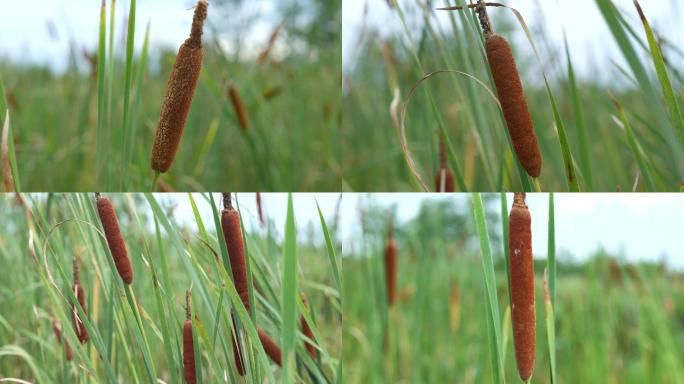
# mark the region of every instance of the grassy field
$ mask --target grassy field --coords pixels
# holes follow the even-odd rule
[[[275,36],[276,46],[260,63],[256,56],[247,58],[222,48],[227,40],[244,51],[265,52],[268,41],[247,48],[242,41],[222,29],[225,14],[220,1],[211,3],[203,40],[205,54],[201,75],[177,156],[168,173],[162,174],[157,189],[189,190],[336,191],[340,188],[340,163],[339,128],[341,117],[340,94],[340,40],[339,3],[322,1],[306,13],[301,9],[296,13],[283,9],[283,26]],[[8,148],[15,153],[15,189],[29,191],[149,191],[153,185],[154,172],[150,166],[151,151],[166,85],[180,41],[160,56],[157,47],[148,47],[147,40],[158,31],[154,23],[146,30],[130,30],[134,17],[129,18],[127,38],[119,38],[125,31],[120,30],[124,15],[120,8],[125,3],[127,14],[134,15],[135,1],[116,2],[115,22],[111,23],[111,1],[103,11],[98,52],[88,52],[89,60],[80,57],[81,47],[72,45],[67,72],[58,74],[44,67],[0,61],[0,81],[5,84],[0,103],[3,123],[7,104],[10,116],[10,133],[14,139]],[[228,94],[229,84],[234,85],[243,100],[249,124],[247,129],[242,128]],[[313,22],[306,24],[299,20],[310,16],[326,18],[326,24],[336,28],[318,31]],[[146,45],[141,52],[128,51],[134,42]],[[187,34],[189,34],[193,10],[187,10]],[[329,15],[317,9],[337,11]],[[35,28],[45,27],[39,19]],[[92,18],[100,18],[100,14],[94,11]]]
[[[393,306],[388,305],[385,269],[386,223],[393,210],[368,204],[363,207],[362,234],[343,257],[344,279],[344,308],[343,355],[346,377],[349,382],[378,383],[520,383],[513,346],[509,300],[504,226],[507,222],[509,207],[502,205],[498,195],[473,196],[474,207],[468,200],[424,201],[418,215],[407,222],[395,223],[394,234],[397,244],[397,298]],[[565,254],[556,261],[555,243],[562,233],[556,233],[549,238],[549,259],[535,259],[536,358],[532,383],[638,383],[647,382],[678,383],[684,379],[683,354],[679,346],[684,340],[684,275],[653,263],[628,263],[621,256],[599,251],[585,261],[573,261],[573,255]],[[544,271],[548,269],[549,301],[545,298]],[[532,212],[532,220],[554,223],[557,218],[538,217]],[[535,255],[548,251],[536,249]]]
[[[245,310],[231,278],[226,247],[220,225],[220,199],[217,194],[176,195],[175,201],[160,194],[110,194],[130,256],[133,272],[133,284],[125,285],[117,273],[98,218],[94,194],[23,194],[23,203],[13,195],[0,196],[0,213],[4,220],[0,239],[0,261],[3,266],[0,281],[0,376],[6,380],[19,379],[34,383],[183,382],[182,329],[185,318],[185,291],[190,288],[196,362],[198,382],[283,382],[340,383],[341,325],[342,319],[338,261],[339,245],[333,232],[329,232],[321,213],[320,224],[312,229],[320,240],[314,241],[299,240],[293,223],[302,211],[320,212],[312,198],[309,206],[289,206],[285,223],[276,222],[264,211],[266,224],[245,229],[244,234],[250,297],[254,300],[249,313]],[[79,344],[72,321],[71,305],[74,301],[72,267],[73,259],[79,266],[80,283],[84,287],[87,311],[78,311],[91,338],[86,344]],[[242,336],[247,376],[238,378],[233,359],[231,313]],[[268,358],[256,337],[257,327],[266,331],[282,349],[282,370]],[[313,358],[303,345],[306,339],[300,331],[300,313],[304,316],[314,334],[317,357]],[[68,362],[64,348],[53,332],[53,324],[61,324],[61,335],[71,348],[74,359]],[[232,202],[254,224],[256,212],[245,211],[237,193]],[[179,217],[175,212],[180,204],[193,208],[194,217]],[[308,311],[298,298],[301,291],[308,299]]]
[[[684,90],[682,71],[673,64],[682,61],[681,36],[665,35],[640,18],[636,6],[630,1],[617,4],[611,0],[595,0],[592,8],[584,11],[599,14],[611,32],[595,39],[617,45],[626,66],[615,60],[580,78],[575,70],[578,58],[572,54],[585,48],[552,39],[543,20],[535,19],[536,14],[522,14],[526,24],[520,24],[510,9],[489,7],[494,32],[504,36],[511,42],[539,142],[543,163],[541,176],[536,180],[527,176],[515,157],[503,116],[497,104],[496,92],[487,61],[481,29],[474,11],[438,11],[437,7],[463,5],[465,1],[424,2],[392,0],[392,25],[401,32],[388,38],[368,24],[361,24],[359,38],[350,55],[356,58],[344,71],[343,110],[344,148],[348,148],[343,159],[343,186],[348,191],[421,191],[420,178],[432,192],[438,161],[438,133],[447,136],[449,164],[456,176],[457,191],[537,190],[556,191],[614,191],[618,189],[644,191],[678,191],[684,176],[684,120],[681,112]],[[393,99],[396,103],[396,122],[389,114]],[[647,21],[650,1],[641,1]],[[405,111],[405,134],[401,135],[401,114]],[[407,165],[411,161],[417,165],[413,174]],[[508,1],[507,5],[516,7],[516,1]],[[406,148],[402,148],[402,137],[406,138]]]

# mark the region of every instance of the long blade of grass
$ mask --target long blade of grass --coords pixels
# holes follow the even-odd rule
[[[493,351],[491,364],[494,370],[494,374],[497,383],[505,383],[505,374],[503,366],[501,329],[494,267],[490,246],[489,233],[487,228],[485,212],[483,201],[480,193],[473,193],[472,198],[473,212],[477,235],[479,240],[481,252],[483,273],[487,303],[488,325],[491,329],[493,333],[490,339],[490,349]]]
[[[681,144],[684,148],[684,119],[670,80],[661,50],[649,23],[645,16],[641,7],[638,1],[634,0],[634,3],[644,27],[650,50],[651,55],[661,87],[670,119],[675,131],[675,133]]]
[[[102,0],[100,14],[98,49],[98,69],[97,78],[98,100],[98,105],[96,139],[96,149],[95,153],[96,159],[96,179],[97,185],[101,185],[102,178],[105,177],[102,169],[103,159],[106,158],[106,141],[103,130],[105,119],[105,68],[106,58],[105,54],[106,42],[105,38],[106,32],[106,9],[105,0]]]
[[[125,68],[124,91],[124,106],[123,124],[121,136],[122,153],[127,153],[128,140],[127,139],[128,135],[130,100],[130,92],[132,80],[133,55],[135,36],[136,4],[136,0],[131,0],[128,17],[128,27],[126,37],[126,51]],[[127,169],[126,159],[124,155],[121,155],[120,182],[120,189],[123,189],[124,178],[126,177]]]
[[[284,266],[283,270],[282,295],[281,311],[282,315],[282,333],[283,383],[290,384],[294,382],[295,359],[294,348],[294,338],[296,331],[296,315],[297,279],[297,261],[296,230],[292,194],[288,194],[287,212],[285,226],[283,253]]]

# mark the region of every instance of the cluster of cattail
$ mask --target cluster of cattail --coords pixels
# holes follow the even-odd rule
[[[455,192],[455,181],[453,172],[449,168],[445,142],[443,137],[440,133],[439,138],[439,167],[435,176],[435,190],[438,192]]]
[[[121,234],[118,220],[112,204],[110,200],[97,194],[96,201],[98,213],[112,257],[118,272],[124,283],[130,285],[133,280],[133,273],[125,242]]]
[[[183,362],[185,378],[187,384],[196,384],[196,375],[195,360],[193,340],[193,328],[190,303],[190,292],[189,288],[186,292],[186,319],[183,326]]]
[[[509,217],[509,231],[510,285],[512,308],[512,314],[513,334],[516,358],[519,375],[523,381],[527,381],[532,375],[535,361],[536,343],[536,328],[534,282],[534,265],[532,251],[531,216],[525,201],[525,193],[516,193]]]
[[[80,283],[79,267],[78,266],[77,260],[74,256],[73,263],[73,292],[83,312],[87,314],[85,303],[85,295],[84,290]],[[89,334],[84,325],[75,305],[72,305],[72,314],[75,332],[81,344],[85,344],[89,339]]]
[[[235,85],[231,83],[228,88],[228,96],[238,119],[239,124],[243,131],[247,131],[249,127],[249,123],[248,118],[247,111],[239,92]]]
[[[152,169],[160,173],[166,172],[171,166],[179,145],[200,74],[204,53],[201,39],[203,31],[203,25],[207,15],[208,4],[206,0],[199,0],[196,5],[190,35],[180,47],[167,84],[166,94],[164,98],[152,151],[151,164]]]
[[[221,224],[228,253],[235,288],[248,313],[250,310],[250,303],[246,263],[240,217],[239,213],[232,205],[230,193],[223,193],[223,204],[224,208],[221,214]],[[267,335],[263,330],[259,329],[259,338],[266,352],[273,361],[281,366],[281,354],[280,349],[276,342]],[[235,363],[239,374],[244,375],[245,371],[237,335],[233,334],[233,348],[235,356]],[[235,328],[235,322],[233,316],[233,328]]]
[[[73,358],[73,353],[71,348],[67,340],[62,338],[62,330],[61,325],[56,319],[52,319],[52,328],[56,338],[57,342],[64,345],[64,349],[65,357],[67,361],[71,361]]]
[[[397,246],[393,236],[393,224],[391,218],[388,223],[388,230],[387,243],[385,249],[385,271],[387,287],[387,297],[388,305],[391,306],[394,304],[396,297],[396,268]]]

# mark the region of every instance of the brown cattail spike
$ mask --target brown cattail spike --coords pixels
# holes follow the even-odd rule
[[[228,90],[228,94],[229,98],[237,116],[240,126],[243,131],[247,131],[249,127],[248,115],[244,104],[239,92],[234,84],[230,84]]]
[[[67,361],[71,361],[73,358],[73,353],[69,344],[66,339],[62,340],[61,326],[56,319],[52,319],[52,328],[58,343],[62,343],[64,345],[64,349],[65,357]]]
[[[524,93],[522,85],[510,45],[503,36],[491,35],[486,40],[486,52],[501,106],[518,159],[529,175],[535,178],[540,176],[542,164],[542,159],[532,120]]]
[[[450,193],[455,192],[455,181],[453,172],[448,168],[448,160],[445,141],[441,133],[439,136],[439,166],[435,178],[435,190],[438,192],[443,192]]]
[[[85,327],[75,306],[76,305],[72,305],[72,313],[75,332],[79,340],[82,344],[86,343],[89,339],[89,334]],[[74,283],[73,288],[73,292],[76,297],[79,304],[84,313],[86,313],[85,298],[84,290],[82,286],[78,283]]]
[[[391,218],[388,224],[388,241],[385,250],[385,267],[387,287],[387,300],[390,307],[394,304],[396,297],[396,262],[397,248],[395,240],[393,238],[393,226]]]
[[[281,357],[281,349],[273,339],[262,329],[258,329],[258,335],[264,349],[266,353],[277,365],[282,366]]]
[[[256,196],[256,200],[258,212],[259,220],[261,225],[264,225],[265,221],[264,221],[262,205],[261,193],[257,191]]]
[[[183,363],[186,382],[188,384],[196,384],[196,374],[194,349],[193,340],[193,326],[191,317],[190,300],[190,290],[186,290],[186,319],[183,328]]]
[[[247,311],[250,311],[248,284],[245,255],[240,218],[238,211],[233,208],[230,198],[230,193],[224,194],[224,208],[221,215],[221,223],[228,252],[235,287]]]
[[[531,215],[525,203],[525,193],[516,193],[509,218],[509,242],[510,274],[513,332],[515,351],[519,375],[523,381],[527,381],[532,375],[535,362],[536,340],[536,329],[534,283],[534,268],[532,251],[531,222]]]
[[[237,339],[237,335],[234,331],[232,334],[232,343],[235,362],[237,371],[240,376],[244,376],[246,372],[245,373],[244,363],[243,363],[239,340]],[[233,329],[236,330],[236,324],[233,312],[231,310],[231,317],[233,324]]]
[[[305,345],[307,350],[311,356],[315,359],[317,358],[317,351],[312,341],[316,340],[315,339],[312,331],[304,316],[302,314],[300,317],[300,325],[302,333],[310,340],[305,340]],[[308,308],[308,302],[303,292],[301,295],[301,299],[303,303],[305,308]]]
[[[98,212],[109,248],[118,272],[124,283],[131,285],[133,278],[133,274],[125,243],[120,231],[118,220],[112,204],[108,198],[97,195],[96,199]]]
[[[204,54],[201,39],[204,21],[207,16],[207,9],[208,5],[206,0],[199,0],[196,5],[192,24],[191,35],[180,47],[167,84],[167,89],[160,112],[160,116],[152,151],[151,166],[153,170],[162,173],[166,172],[170,167],[178,148],[199,77]]]

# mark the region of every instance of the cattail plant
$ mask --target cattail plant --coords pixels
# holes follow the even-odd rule
[[[121,234],[118,220],[111,201],[107,198],[96,194],[96,202],[99,216],[111,254],[117,270],[124,283],[130,285],[133,279],[133,273],[125,242]]]
[[[485,49],[501,107],[516,154],[520,162],[528,174],[535,179],[540,176],[542,164],[542,160],[538,142],[518,71],[510,45],[504,37],[493,33],[486,8],[487,5],[484,0],[478,0],[478,4],[468,6],[476,9],[485,39]],[[462,6],[439,8],[445,10],[461,10]]]
[[[250,312],[250,306],[248,284],[246,264],[240,217],[239,213],[232,205],[230,193],[223,193],[223,204],[224,208],[221,215],[221,224],[228,253],[235,287],[247,311]]]
[[[264,330],[259,328],[258,331],[258,335],[262,345],[266,353],[271,359],[275,363],[280,366],[282,366],[281,357],[281,349],[277,344]]]
[[[157,130],[152,150],[151,163],[152,169],[159,173],[164,173],[170,168],[178,148],[199,77],[204,54],[201,38],[203,31],[203,23],[207,16],[207,10],[208,4],[206,0],[199,0],[195,8],[190,37],[181,45],[168,80],[166,92],[161,109]]]
[[[509,223],[510,293],[511,291],[513,333],[516,359],[519,375],[523,381],[527,381],[532,375],[535,361],[536,341],[536,329],[534,283],[534,267],[532,251],[531,216],[525,201],[525,193],[515,193],[513,205],[510,212]]]
[[[232,344],[235,363],[237,372],[240,376],[244,376],[246,372],[244,366],[240,347],[240,343],[237,337],[237,333],[232,331]],[[233,329],[237,331],[234,315],[231,310],[231,318],[233,325]]]
[[[394,304],[396,297],[396,266],[397,248],[395,240],[393,238],[393,223],[390,217],[388,224],[388,231],[387,244],[385,248],[385,266],[387,289],[387,300],[390,307]]]
[[[249,127],[248,117],[247,112],[240,94],[235,85],[231,83],[228,88],[228,95],[232,105],[238,118],[239,124],[243,131],[247,131]]]
[[[315,359],[317,358],[317,351],[312,341],[315,341],[315,339],[312,331],[304,316],[302,314],[300,317],[300,322],[301,332],[309,339],[305,341],[305,346],[310,355]],[[304,293],[301,293],[301,299],[303,303],[305,308],[308,308],[308,302]]]
[[[71,348],[67,340],[62,338],[62,330],[61,325],[56,319],[52,319],[52,328],[56,338],[57,342],[64,345],[64,349],[65,357],[67,361],[71,361],[73,358],[73,353]]]
[[[435,190],[438,192],[446,192],[448,193],[455,192],[455,181],[453,172],[449,169],[448,164],[448,160],[446,151],[446,147],[444,138],[440,133],[439,138],[439,167],[436,174],[435,179]]]
[[[87,314],[85,303],[85,295],[84,290],[80,283],[79,269],[76,257],[73,257],[73,284],[72,289],[83,312]],[[85,344],[89,339],[89,334],[84,325],[79,315],[75,305],[72,305],[72,314],[75,332],[81,344]]]
[[[189,288],[186,292],[186,319],[183,326],[183,362],[185,378],[187,384],[196,384],[195,358],[193,340],[193,328],[190,303],[190,291]]]
[[[259,220],[261,225],[263,226],[265,222],[264,219],[263,214],[262,203],[261,194],[262,193],[258,192],[256,194],[256,199],[258,214]]]

